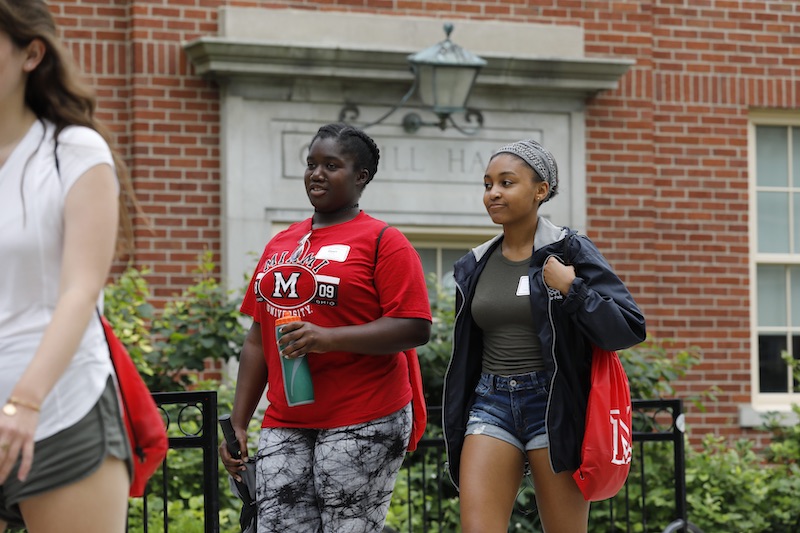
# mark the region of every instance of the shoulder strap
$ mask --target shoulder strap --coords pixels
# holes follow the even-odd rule
[[[562,260],[565,265],[571,265],[569,250],[570,243],[572,239],[577,233],[568,227],[564,227],[567,231],[567,235],[564,237],[563,241]]]
[[[382,228],[379,233],[377,237],[373,264],[373,268],[377,267],[378,257],[379,245],[381,240],[384,233],[390,226],[388,224]]]
[[[123,381],[121,378],[116,357],[129,357],[126,349],[119,338],[115,334],[110,324],[96,306],[95,310],[103,332],[109,352],[109,354],[113,369],[116,376],[116,385],[119,390],[119,395],[120,403],[124,412],[123,415],[129,421],[133,420],[131,410],[127,400],[126,391],[123,390]],[[131,423],[127,428],[130,433],[130,442],[134,448],[133,452],[138,456],[141,461],[144,461],[144,451],[136,434],[136,429]]]

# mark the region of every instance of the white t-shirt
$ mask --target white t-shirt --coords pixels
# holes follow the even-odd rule
[[[36,121],[0,169],[0,405],[4,404],[33,356],[52,317],[58,296],[64,238],[64,203],[68,192],[74,183],[91,168],[100,164],[114,165],[109,147],[98,133],[86,127],[68,127],[60,133],[58,143],[58,171],[55,156],[54,125],[48,122]],[[90,323],[68,368],[45,399],[35,437],[37,441],[73,425],[89,412],[99,398],[111,372],[109,353],[99,320],[95,317]],[[102,292],[98,297],[98,308],[102,310]]]

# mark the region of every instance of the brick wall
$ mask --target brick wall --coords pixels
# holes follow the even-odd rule
[[[138,226],[136,264],[152,268],[151,283],[157,298],[167,298],[190,282],[198,254],[205,249],[219,251],[219,96],[215,86],[192,75],[180,43],[217,32],[216,9],[223,4],[259,7],[358,11],[388,14],[483,19],[577,25],[585,29],[587,55],[633,58],[637,63],[621,81],[619,89],[598,95],[587,106],[587,161],[589,233],[634,292],[647,315],[650,334],[657,338],[675,338],[679,346],[700,346],[705,360],[679,387],[681,395],[698,395],[714,384],[722,391],[705,414],[690,407],[690,432],[738,435],[737,404],[750,401],[747,155],[747,121],[749,108],[799,108],[798,69],[800,58],[800,1],[668,0],[499,0],[443,2],[394,0],[287,0],[238,2],[215,0],[115,0],[52,0],[51,4],[66,39],[98,91],[100,113],[110,124],[123,153],[131,164],[136,190],[153,227]]]
[[[149,279],[155,298],[160,301],[166,300],[192,282],[199,255],[206,249],[213,251],[217,262],[220,236],[219,177],[219,96],[215,86],[192,75],[181,45],[182,41],[216,33],[216,2],[168,0],[154,2],[93,0],[50,2],[66,41],[97,92],[99,116],[110,126],[120,149],[130,166],[135,189],[146,219],[137,224],[135,265],[152,269]]]

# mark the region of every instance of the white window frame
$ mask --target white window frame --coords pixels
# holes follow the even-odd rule
[[[757,269],[759,265],[771,265],[800,266],[800,253],[791,254],[781,253],[759,253],[758,240],[757,197],[756,148],[756,127],[761,126],[782,126],[790,129],[794,127],[800,128],[800,114],[784,111],[773,111],[763,110],[751,112],[748,127],[748,155],[749,229],[750,255],[749,266],[750,280],[751,360],[751,388],[752,408],[743,407],[740,411],[740,421],[743,426],[757,426],[763,419],[763,414],[769,412],[790,413],[791,405],[800,403],[800,392],[790,390],[786,393],[761,393],[759,385],[759,334],[763,332],[758,327]],[[793,154],[790,149],[788,164],[791,173],[793,157],[800,154]],[[792,332],[794,328],[789,321],[784,331]],[[793,223],[790,227],[790,239],[793,239]],[[800,311],[800,302],[792,306]],[[791,413],[788,419],[795,419]],[[787,300],[791,297],[789,292]]]

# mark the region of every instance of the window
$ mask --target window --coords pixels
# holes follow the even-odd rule
[[[454,288],[453,279],[453,266],[456,261],[474,247],[488,240],[500,232],[499,228],[489,227],[488,229],[470,230],[462,228],[452,228],[442,227],[436,228],[404,227],[398,227],[406,236],[419,253],[424,271],[429,277],[434,275],[440,286],[446,293],[452,294]]]
[[[756,403],[780,404],[798,401],[797,382],[793,378],[790,367],[783,358],[785,354],[800,361],[800,126],[766,118],[754,124],[751,138],[754,157],[752,187],[752,230],[754,254],[754,340],[753,380]]]
[[[464,247],[449,248],[444,246],[438,246],[414,245],[420,256],[424,272],[429,276],[433,273],[440,286],[443,290],[451,292],[454,287],[453,278],[453,263],[469,251],[469,249]]]

